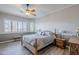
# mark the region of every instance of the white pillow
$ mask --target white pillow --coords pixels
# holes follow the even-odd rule
[[[41,35],[41,32],[38,32],[35,34],[40,35]]]
[[[45,31],[45,35],[50,36],[54,35],[53,34],[53,32],[49,31]]]

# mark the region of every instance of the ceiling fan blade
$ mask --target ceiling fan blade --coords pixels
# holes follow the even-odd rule
[[[34,13],[30,13],[35,16],[37,15]]]
[[[36,16],[35,12],[34,14],[33,12],[32,15]]]
[[[30,10],[33,12],[35,12],[35,9]]]
[[[35,10],[33,9],[26,9],[26,11],[35,12]]]

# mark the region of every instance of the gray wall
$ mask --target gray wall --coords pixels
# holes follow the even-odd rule
[[[61,10],[57,12],[55,12],[43,17],[36,20],[36,31],[40,29],[41,30],[49,30],[54,31],[54,29],[57,29],[58,32],[60,32],[64,30],[75,32],[77,28],[78,26],[79,28],[79,5],[75,5],[75,6]]]

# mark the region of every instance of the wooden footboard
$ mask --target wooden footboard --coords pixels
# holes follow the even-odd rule
[[[33,54],[38,55],[40,50],[52,43],[54,42],[54,39],[51,39],[53,40],[48,43],[44,45],[41,43],[42,42],[37,39],[35,39],[35,41],[34,46],[27,42],[22,39],[21,41],[21,45],[25,47],[33,53]],[[40,43],[42,45],[39,45]],[[37,44],[38,42],[39,44]]]
[[[35,39],[35,45],[36,43],[35,48],[35,54],[38,55],[39,54],[37,48],[37,39]]]
[[[31,45],[22,40],[21,41],[21,45],[25,47],[30,50],[33,54],[38,55],[39,54],[37,48],[37,39],[35,39],[35,47],[34,47]]]

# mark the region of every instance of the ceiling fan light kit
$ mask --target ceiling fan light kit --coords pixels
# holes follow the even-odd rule
[[[33,9],[29,8],[30,4],[26,4],[27,8],[23,10],[26,11],[24,13],[28,16],[36,16],[35,11],[36,13],[35,9]]]

